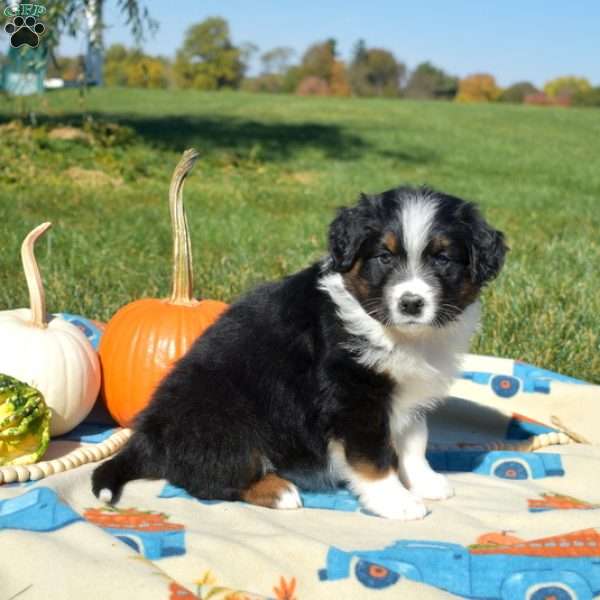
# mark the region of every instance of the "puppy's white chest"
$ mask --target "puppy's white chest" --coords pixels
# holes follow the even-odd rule
[[[456,369],[456,357],[454,353],[413,351],[407,352],[402,349],[398,349],[392,353],[388,359],[380,364],[380,369],[392,378],[396,386],[392,399],[392,429],[403,429],[406,424],[413,416],[416,411],[429,409],[445,396],[449,388]]]

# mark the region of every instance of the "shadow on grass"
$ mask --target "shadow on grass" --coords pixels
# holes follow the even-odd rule
[[[429,148],[417,148],[413,146],[396,150],[378,148],[357,134],[346,131],[338,125],[309,122],[299,123],[269,123],[232,117],[178,116],[147,117],[134,114],[95,112],[87,115],[100,123],[111,122],[130,127],[141,140],[158,149],[178,152],[193,146],[204,152],[226,151],[263,161],[279,161],[288,159],[301,151],[314,149],[323,153],[325,157],[340,160],[354,160],[368,153],[406,163],[422,164],[432,162],[437,158]],[[82,114],[71,114],[57,115],[38,115],[38,124],[81,126]],[[4,116],[0,116],[0,122],[7,120]]]

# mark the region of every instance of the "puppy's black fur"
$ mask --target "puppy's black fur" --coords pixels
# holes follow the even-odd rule
[[[150,403],[135,422],[133,436],[117,456],[99,466],[93,474],[93,493],[109,490],[112,503],[117,501],[124,483],[139,478],[164,478],[199,498],[233,500],[244,498],[248,489],[271,471],[307,489],[337,484],[328,468],[328,445],[333,439],[342,443],[349,463],[367,464],[377,472],[396,468],[398,459],[390,439],[389,417],[392,393],[398,384],[389,375],[359,364],[349,349],[353,338],[338,317],[333,300],[318,284],[324,273],[338,272],[348,276],[347,287],[358,296],[380,297],[381,288],[393,274],[394,261],[402,261],[402,245],[383,251],[392,256],[382,260],[382,239],[391,232],[397,240],[403,237],[398,217],[406,197],[427,194],[436,200],[438,208],[434,226],[446,241],[442,254],[436,247],[425,257],[447,303],[456,309],[444,312],[432,326],[443,327],[477,296],[479,289],[499,272],[506,249],[502,234],[489,227],[472,204],[433,191],[400,188],[375,196],[363,196],[356,207],[341,210],[329,231],[330,257],[298,273],[252,291],[230,307],[213,326],[202,335],[158,387]],[[385,306],[370,314],[385,321]]]

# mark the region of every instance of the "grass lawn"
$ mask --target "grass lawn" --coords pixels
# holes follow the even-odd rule
[[[308,98],[255,94],[97,89],[82,100],[76,91],[55,92],[27,103],[36,113],[38,128],[22,130],[4,126],[0,130],[0,234],[3,241],[0,256],[0,310],[27,306],[27,293],[20,266],[19,245],[27,232],[42,221],[51,220],[55,227],[41,240],[37,253],[43,273],[49,310],[74,312],[106,321],[124,303],[145,296],[166,296],[169,290],[171,245],[167,195],[170,176],[182,150],[194,145],[204,156],[186,183],[185,196],[193,243],[197,295],[231,301],[253,284],[298,270],[324,253],[327,227],[337,206],[354,202],[359,192],[378,192],[401,183],[428,184],[480,203],[490,222],[506,232],[511,249],[504,272],[485,293],[483,328],[471,347],[474,352],[514,357],[600,384],[600,110],[490,105],[467,105],[371,99]],[[97,124],[92,142],[49,139],[44,129],[53,123],[81,125],[86,114],[99,122],[116,122],[131,129],[103,132]],[[16,105],[7,99],[0,99],[0,124],[12,120]]]

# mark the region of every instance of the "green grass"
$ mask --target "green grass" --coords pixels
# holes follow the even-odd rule
[[[517,358],[600,383],[600,112],[587,110],[398,101],[320,98],[219,93],[97,89],[82,102],[76,92],[57,92],[30,103],[40,126],[27,132],[4,129],[0,131],[0,231],[3,242],[0,257],[0,310],[27,305],[27,294],[20,268],[19,245],[28,230],[47,219],[55,226],[37,248],[50,310],[75,312],[106,321],[118,307],[136,298],[169,294],[171,245],[167,201],[169,178],[183,148],[197,146],[203,157],[186,183],[185,196],[193,243],[197,295],[230,301],[254,283],[293,272],[324,253],[326,228],[337,206],[352,203],[360,191],[377,192],[402,183],[427,184],[479,202],[490,222],[506,232],[511,249],[505,270],[484,294],[483,332],[473,341],[472,351]],[[48,139],[44,129],[55,123],[81,124],[85,112],[97,121],[117,122],[133,130],[120,141],[100,133],[91,144]],[[64,174],[73,167],[104,172],[115,184],[92,185]],[[14,105],[0,101],[0,123],[14,117]]]

